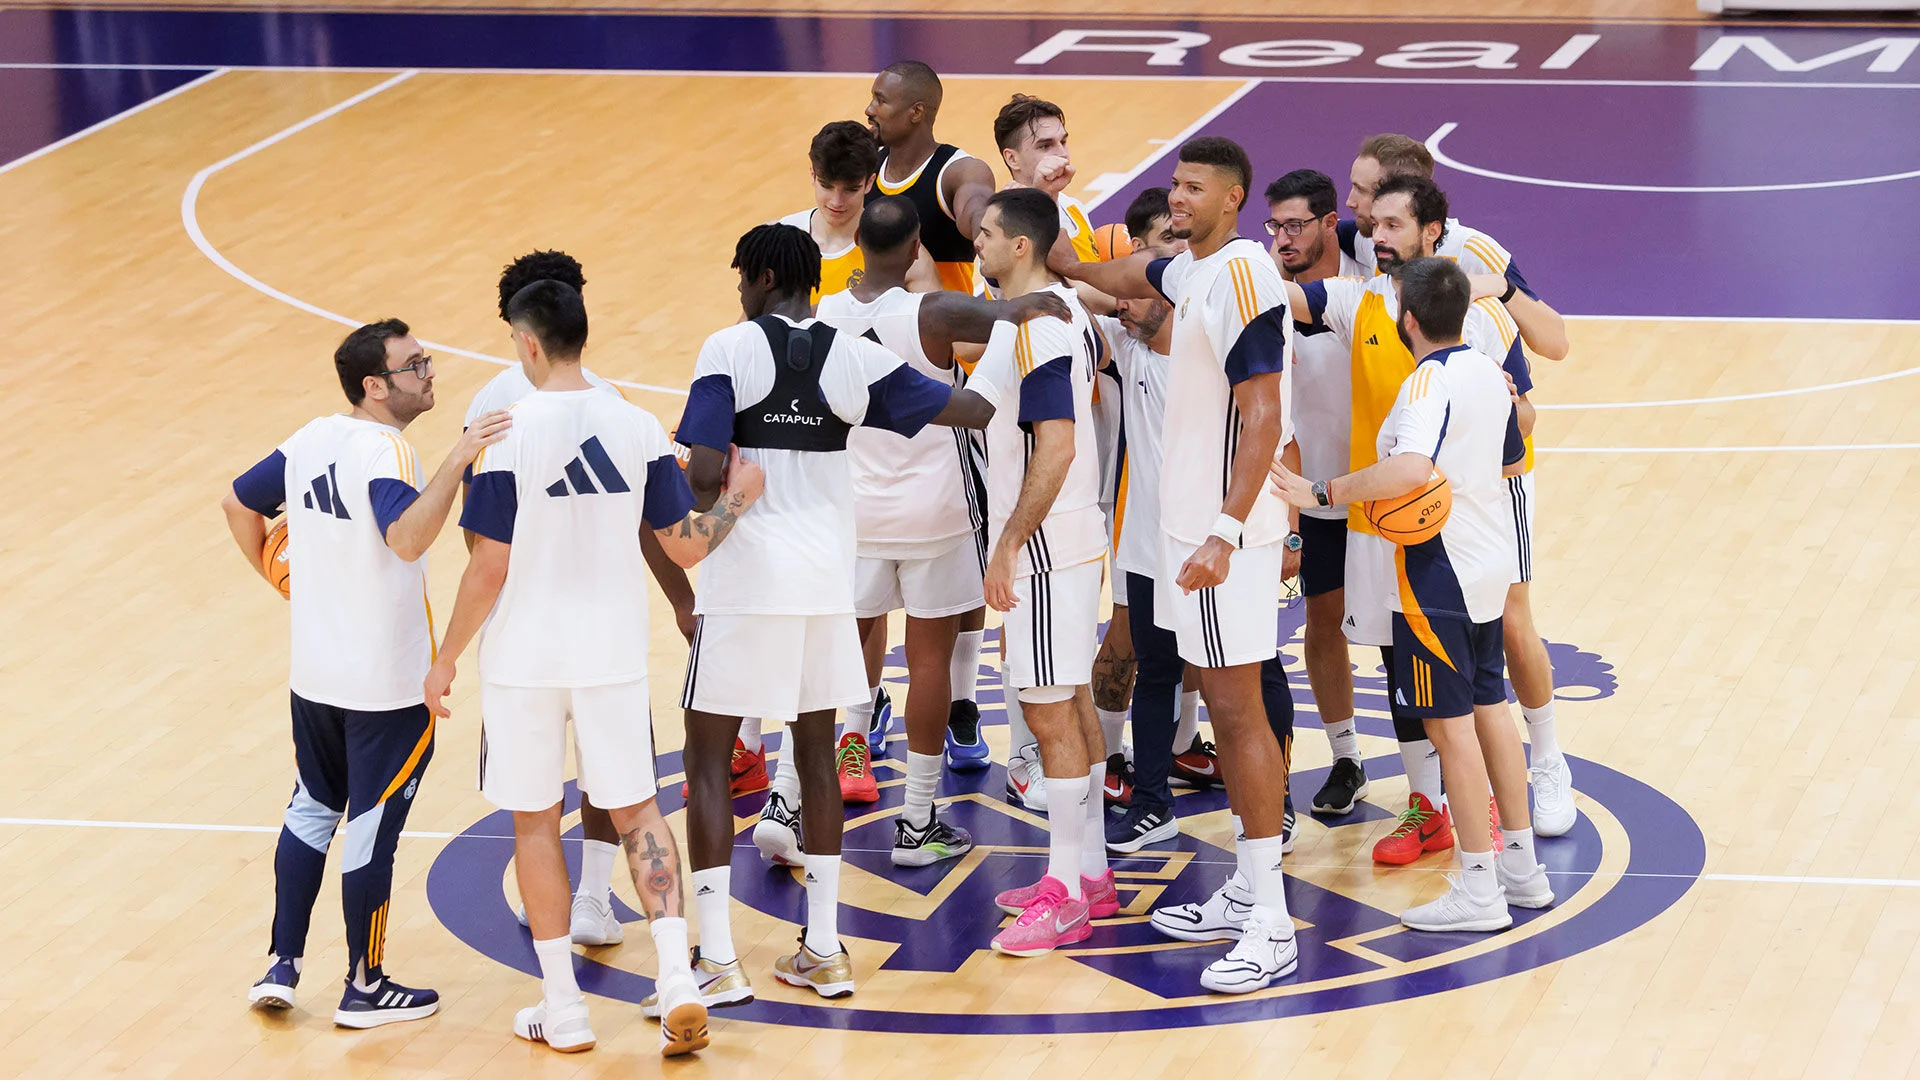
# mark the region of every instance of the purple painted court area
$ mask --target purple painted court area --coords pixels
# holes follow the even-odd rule
[[[0,159],[2,166],[205,74],[204,70],[50,69],[0,68]]]
[[[1331,174],[1343,195],[1355,147],[1366,133],[1397,130],[1425,140],[1446,123],[1459,125],[1441,144],[1445,155],[1477,169],[1556,181],[1659,187],[1739,186],[1812,183],[1920,171],[1920,91],[1886,88],[1528,85],[1422,85],[1266,83],[1245,96],[1205,129],[1241,141],[1252,154],[1258,190],[1286,170],[1308,166]],[[1622,192],[1546,186],[1482,177],[1440,164],[1435,173],[1460,220],[1501,240],[1542,296],[1567,314],[1920,319],[1920,177],[1854,186],[1759,192]],[[1175,160],[1171,151],[1094,214],[1101,222],[1115,218],[1138,190],[1166,183]],[[1241,221],[1242,234],[1264,239],[1265,203],[1256,190]]]

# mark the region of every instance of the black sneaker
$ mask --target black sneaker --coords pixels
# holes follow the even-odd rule
[[[867,741],[870,748],[872,757],[882,757],[885,753],[885,747],[893,726],[894,714],[893,704],[886,688],[882,685],[875,696],[875,706],[870,720]]]
[[[805,851],[798,809],[789,806],[779,792],[771,792],[753,831],[753,839],[756,846],[768,860],[776,865],[802,866]]]
[[[382,978],[371,990],[361,990],[348,981],[340,1004],[334,1016],[336,1026],[360,1029],[425,1018],[438,1010],[439,998],[435,990],[404,987],[388,978]]]
[[[1178,822],[1170,810],[1163,810],[1149,805],[1142,798],[1129,805],[1123,815],[1108,817],[1106,821],[1106,845],[1109,851],[1124,854],[1136,852],[1150,844],[1175,839],[1179,834]]]
[[[902,867],[922,867],[964,855],[973,848],[973,839],[967,831],[942,821],[936,812],[923,829],[910,825],[904,816],[897,819],[892,859],[894,865]]]
[[[946,764],[948,768],[958,771],[973,771],[987,768],[991,763],[989,749],[980,734],[980,716],[977,704],[967,699],[951,702],[950,716],[945,739]]]
[[[1297,837],[1296,827],[1297,823],[1297,818],[1290,792],[1284,798],[1281,854],[1291,853],[1294,849]]]
[[[1342,815],[1350,813],[1361,799],[1367,794],[1369,787],[1363,765],[1356,759],[1342,757],[1335,760],[1327,779],[1313,800],[1312,808],[1315,813]]]

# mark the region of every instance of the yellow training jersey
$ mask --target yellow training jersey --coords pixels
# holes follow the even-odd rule
[[[821,254],[821,285],[811,294],[811,301],[817,304],[821,297],[846,291],[859,282],[864,274],[864,261],[862,253],[856,244],[849,243],[845,248],[837,251],[829,251],[823,248]],[[794,213],[780,219],[778,223],[796,227],[811,233],[811,222],[818,209],[810,209]]]

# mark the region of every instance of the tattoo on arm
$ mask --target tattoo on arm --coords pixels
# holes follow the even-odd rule
[[[633,880],[648,919],[685,915],[678,854],[669,846],[664,846],[651,829],[635,829],[620,835]]]

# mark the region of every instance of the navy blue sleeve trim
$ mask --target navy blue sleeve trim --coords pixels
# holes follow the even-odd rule
[[[1517,405],[1509,410],[1502,463],[1504,468],[1524,461],[1526,454],[1525,441],[1518,424]]]
[[[891,431],[908,438],[915,435],[946,407],[952,395],[952,387],[930,378],[902,363],[882,378],[869,385],[869,404],[861,426]]]
[[[1260,314],[1245,326],[1228,354],[1224,366],[1229,383],[1236,385],[1256,375],[1280,372],[1284,369],[1288,345],[1285,308],[1276,306]]]
[[[477,474],[468,493],[460,522],[461,528],[504,544],[512,544],[515,519],[517,515],[517,490],[514,475],[507,471],[488,471]]]
[[[405,481],[388,477],[380,477],[372,480],[369,485],[369,498],[379,532],[383,538],[390,527],[419,496],[419,492]]]
[[[1152,260],[1148,265],[1146,273],[1151,286],[1170,303],[1175,302],[1173,298],[1168,296],[1163,286],[1163,281],[1166,268],[1173,261],[1172,257]]]
[[[1025,426],[1051,420],[1075,420],[1072,380],[1072,357],[1062,356],[1035,367],[1021,382],[1018,421]]]
[[[1525,355],[1520,337],[1516,335],[1502,364],[1503,369],[1513,378],[1517,392],[1524,395],[1530,392],[1534,387],[1530,375],[1530,366]]]
[[[1357,222],[1349,220],[1342,220],[1337,222],[1336,229],[1336,236],[1342,252],[1350,258],[1356,258],[1358,231]]]
[[[250,510],[266,517],[276,516],[285,502],[285,459],[282,452],[276,449],[233,481],[232,489],[237,499]]]
[[[1450,421],[1451,406],[1449,402],[1443,413],[1443,421],[1435,442],[1433,450],[1428,456],[1433,460],[1437,462],[1439,452],[1444,442]]]
[[[673,455],[665,454],[648,463],[642,512],[643,520],[654,530],[665,529],[684,520],[688,512],[695,508],[695,499],[684,473]]]
[[[1295,322],[1298,326],[1314,328],[1325,328],[1324,313],[1328,303],[1328,295],[1324,281],[1316,281],[1299,286],[1307,301],[1307,318],[1301,320],[1296,312]]]
[[[736,408],[733,386],[730,375],[713,373],[695,380],[690,389],[688,402],[675,435],[676,441],[689,446],[705,446],[725,452],[733,442]]]
[[[1505,273],[1506,280],[1532,299],[1539,300],[1540,298],[1518,269],[1516,261],[1510,258]]]

